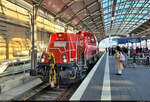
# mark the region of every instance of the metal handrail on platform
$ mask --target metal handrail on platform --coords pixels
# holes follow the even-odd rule
[[[21,57],[23,58],[19,58],[6,60],[0,65],[0,77],[8,76],[9,75],[16,74],[22,72],[24,72],[30,69],[31,65],[30,64],[31,58],[29,57]]]
[[[21,65],[25,64],[30,63],[31,58],[29,57],[21,57],[23,58],[10,59],[3,62],[0,66],[0,73],[2,73],[6,71],[9,67]]]
[[[147,60],[148,62],[147,58],[134,58],[137,60],[135,60],[137,65],[150,65],[150,61],[149,59],[149,64],[146,63],[148,63]],[[127,58],[127,65],[132,64],[133,64],[133,58]]]

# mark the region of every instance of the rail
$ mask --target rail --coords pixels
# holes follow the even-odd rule
[[[46,88],[51,86],[50,85],[49,83],[40,83],[40,84],[36,86],[21,94],[17,96],[12,99],[13,101],[18,100],[27,101],[31,99],[37,95]]]
[[[42,101],[40,100],[45,101],[45,100],[48,101],[59,101],[68,100],[75,90],[77,89],[81,82],[76,83],[71,85],[66,85],[59,88],[50,88],[50,84],[46,83],[41,83],[38,85],[34,87],[19,95],[14,97],[14,98],[10,100],[12,101]],[[44,95],[44,100],[43,98]]]

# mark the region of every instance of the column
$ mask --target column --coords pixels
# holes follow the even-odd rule
[[[32,32],[32,36],[31,34],[32,38],[31,42],[32,40],[32,45],[31,58],[31,71],[32,71],[36,68],[37,60],[37,45],[36,47],[37,43],[36,44],[37,40],[37,34],[36,21],[37,10],[37,6],[35,5],[33,5],[33,13],[31,17],[31,21],[32,29],[31,28]]]
[[[6,60],[9,59],[9,44],[8,35],[5,39],[6,43]]]
[[[148,47],[147,44],[147,39],[145,40],[146,42],[146,49]]]
[[[142,47],[141,42],[140,40],[140,49]]]

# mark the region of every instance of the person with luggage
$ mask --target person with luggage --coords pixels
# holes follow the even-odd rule
[[[122,75],[122,70],[124,69],[123,66],[123,62],[125,59],[124,55],[123,55],[119,46],[117,46],[116,49],[115,57],[116,61],[116,66],[117,74],[115,75]]]

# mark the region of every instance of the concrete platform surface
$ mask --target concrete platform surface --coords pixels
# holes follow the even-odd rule
[[[136,100],[145,101],[150,101],[150,89],[149,91],[150,84],[150,80],[149,82],[150,76],[150,68],[139,66],[136,67],[138,68],[124,68],[122,76],[116,75],[115,61],[115,57],[113,56],[109,56],[105,53],[104,57],[101,59],[100,60],[97,64],[98,65],[96,69],[93,70],[95,70],[94,75],[89,74],[87,77],[90,77],[91,75],[91,79],[85,78],[83,82],[82,82],[80,86],[72,96],[70,99],[71,100],[113,100],[111,101],[117,100],[138,101]],[[85,90],[82,89],[84,88]]]
[[[38,78],[33,78],[29,77],[31,78],[27,77],[31,80],[27,82],[22,82],[24,83],[20,84],[19,85],[4,92],[0,94],[0,101],[9,101],[13,98],[21,94],[34,87],[37,85],[38,85],[43,82]]]

